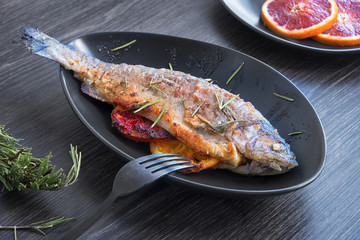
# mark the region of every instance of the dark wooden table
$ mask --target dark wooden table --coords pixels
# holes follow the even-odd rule
[[[360,156],[360,84],[360,54],[316,54],[285,46],[261,36],[238,21],[216,0],[199,0],[167,1],[163,0],[93,1],[78,0],[74,1],[15,0],[2,2],[0,12],[0,124],[5,125],[15,137],[24,138],[23,145],[33,148],[33,155],[41,157],[52,151],[52,162],[67,171],[72,165],[68,154],[69,144],[77,145],[83,154],[83,163],[78,183],[59,192],[0,192],[0,225],[19,225],[46,219],[56,216],[75,217],[81,220],[103,201],[111,189],[114,177],[120,167],[126,163],[95,137],[78,119],[67,102],[59,81],[58,66],[54,63],[31,55],[20,45],[11,43],[21,25],[32,25],[65,42],[84,34],[105,31],[134,31],[159,33],[204,41],[235,49],[259,59],[279,71],[292,81],[309,99],[319,115],[325,130],[327,143],[327,153],[326,166],[318,179],[303,189],[284,195],[263,199],[230,199],[202,194],[162,182],[144,194],[135,194],[122,200],[84,234],[83,239],[360,239]],[[18,239],[57,239],[74,223],[68,222],[47,230],[45,237],[30,231],[18,231]],[[13,239],[13,231],[1,230],[0,239]]]

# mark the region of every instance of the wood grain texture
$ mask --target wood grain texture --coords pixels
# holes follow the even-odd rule
[[[261,36],[246,27],[229,14],[219,1],[212,0],[154,1],[138,0],[128,1],[84,0],[53,1],[37,0],[14,0],[1,2],[0,15],[0,123],[7,126],[15,137],[24,138],[23,145],[32,147],[35,156],[43,156],[50,152],[54,155],[52,161],[58,167],[67,170],[72,166],[68,152],[70,143],[77,145],[83,154],[83,163],[79,182],[73,186],[58,192],[0,192],[0,225],[19,225],[59,216],[83,218],[110,193],[113,179],[118,170],[125,162],[100,142],[76,117],[66,100],[59,81],[57,64],[29,54],[22,46],[12,43],[20,26],[31,25],[65,42],[87,33],[106,31],[134,31],[158,33],[204,41],[235,49],[257,58],[278,70],[293,82],[310,100],[320,117],[327,137],[327,159],[325,168],[319,178],[304,189],[278,197],[262,199],[229,199],[201,194],[161,182],[144,194],[139,193],[121,200],[95,225],[85,233],[82,239],[360,239],[360,158],[357,154],[360,150],[360,54],[334,55],[313,54],[279,44]],[[29,231],[18,231],[18,239],[58,239],[72,224],[66,223],[47,230],[46,238]],[[0,231],[0,239],[13,239],[12,231]]]

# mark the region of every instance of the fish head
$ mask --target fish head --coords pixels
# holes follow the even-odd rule
[[[293,168],[298,165],[295,155],[290,149],[290,145],[275,132],[272,134],[268,134],[266,133],[260,134],[249,141],[245,146],[245,148],[249,158],[278,171],[282,171],[285,169],[289,169]]]

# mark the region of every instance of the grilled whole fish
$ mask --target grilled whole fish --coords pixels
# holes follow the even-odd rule
[[[147,104],[153,103],[135,113],[155,122],[161,112],[164,112],[156,124],[168,131],[171,135],[195,151],[220,160],[219,168],[226,168],[245,175],[264,175],[284,173],[297,165],[295,157],[289,146],[269,122],[252,104],[204,79],[195,77],[182,72],[165,69],[156,69],[139,65],[117,64],[107,63],[78,51],[73,50],[34,28],[24,27],[19,32],[20,42],[35,54],[54,60],[65,68],[74,72],[74,77],[82,81],[82,91],[90,96],[107,103],[127,109],[138,109]]]

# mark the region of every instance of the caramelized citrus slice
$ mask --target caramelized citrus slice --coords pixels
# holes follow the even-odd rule
[[[336,22],[338,13],[337,5],[334,0],[268,0],[262,5],[261,16],[264,23],[269,29],[278,34],[287,38],[302,39],[314,36],[323,32],[331,27]]]
[[[329,29],[322,33],[314,37],[313,39],[321,43],[331,45],[344,46],[348,46],[360,44],[360,0],[335,0],[337,4],[338,8],[338,13],[337,22]]]
[[[165,139],[163,140],[150,143],[150,149],[152,154],[163,153],[176,153],[180,154],[185,157],[192,162],[196,167],[184,170],[185,173],[198,172],[213,167],[220,162],[219,160],[202,154],[196,153],[190,148],[181,142],[177,140],[169,139]]]
[[[152,127],[153,122],[147,119],[137,115],[131,111],[124,110],[121,106],[118,106],[113,109],[111,116],[112,120],[112,126],[116,128],[121,134],[131,140],[139,142],[146,142],[155,141],[161,139],[174,138],[166,130],[156,125]]]

